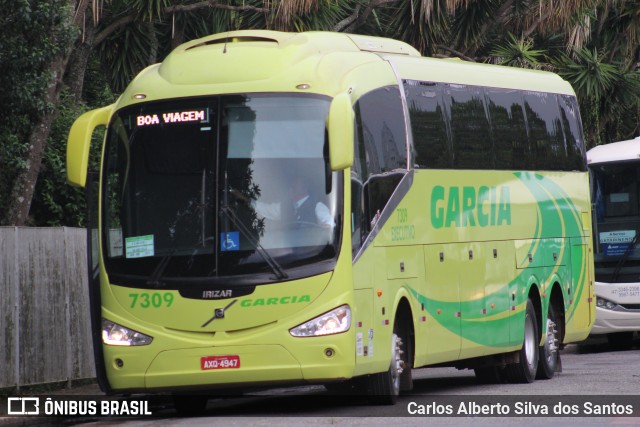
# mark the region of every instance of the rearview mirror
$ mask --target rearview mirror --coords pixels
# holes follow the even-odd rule
[[[342,170],[349,167],[353,164],[354,152],[353,148],[354,140],[354,114],[350,97],[346,92],[338,95],[332,100],[329,112],[328,123],[329,153],[331,169],[334,171]]]
[[[107,125],[113,110],[113,105],[90,111],[83,114],[75,121],[70,130],[67,143],[66,158],[67,180],[71,185],[84,188],[86,184],[90,148],[92,135],[96,127],[103,125]]]

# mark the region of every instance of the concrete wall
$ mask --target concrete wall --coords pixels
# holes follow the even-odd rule
[[[28,385],[95,377],[90,329],[86,258],[86,230],[62,227],[58,228],[38,228],[0,227],[0,388]]]

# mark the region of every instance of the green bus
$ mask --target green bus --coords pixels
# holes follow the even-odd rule
[[[578,105],[571,85],[552,73],[424,57],[407,44],[389,39],[330,32],[237,31],[201,38],[178,47],[165,60],[142,71],[113,105],[84,113],[70,129],[67,154],[68,182],[87,189],[92,209],[90,229],[90,296],[97,376],[103,390],[110,393],[173,392],[178,405],[205,406],[207,393],[284,385],[317,384],[366,394],[373,403],[392,404],[400,392],[412,389],[412,368],[441,365],[474,370],[479,380],[525,382],[551,377],[561,368],[559,351],[565,344],[586,339],[594,321],[594,288],[589,181]],[[87,171],[91,137],[98,126],[106,126],[100,171]]]

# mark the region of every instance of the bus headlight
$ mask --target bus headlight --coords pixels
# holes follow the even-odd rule
[[[604,308],[610,310],[614,310],[618,305],[618,304],[603,298],[599,297],[597,297],[596,302],[597,307]]]
[[[102,321],[102,340],[104,344],[119,346],[136,346],[147,345],[152,342],[153,338],[136,331],[130,329],[103,318]]]
[[[349,330],[351,321],[351,311],[349,305],[343,305],[291,329],[290,332],[293,337],[302,337],[319,336],[337,334],[345,332]]]

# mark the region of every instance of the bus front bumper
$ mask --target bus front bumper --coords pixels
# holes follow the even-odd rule
[[[151,392],[171,390],[191,390],[235,388],[267,386],[273,384],[305,384],[350,378],[353,374],[353,358],[344,353],[338,346],[332,346],[332,355],[322,350],[328,346],[315,346],[310,342],[303,354],[294,354],[281,345],[248,345],[201,347],[160,351],[144,370],[142,358],[138,359],[134,348],[128,348],[121,352],[113,353],[106,357],[109,383],[115,392],[134,390]],[[109,361],[124,360],[121,368]]]
[[[591,332],[592,335],[606,334],[611,333],[629,331],[640,331],[640,283],[609,283],[595,282],[596,299],[597,303],[596,308],[596,319]]]

